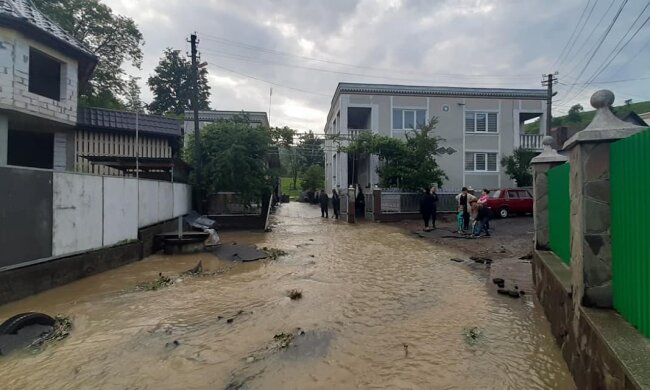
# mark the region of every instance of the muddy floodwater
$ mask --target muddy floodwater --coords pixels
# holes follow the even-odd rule
[[[306,205],[293,203],[280,207],[272,233],[226,233],[221,236],[225,242],[249,243],[285,250],[288,254],[275,260],[244,264],[222,261],[207,253],[171,257],[159,255],[0,307],[0,320],[25,310],[67,314],[74,322],[70,337],[37,353],[21,352],[0,358],[0,389],[571,389],[575,387],[541,309],[530,294],[518,300],[496,295],[488,285],[485,273],[448,260],[462,254],[427,243],[397,228],[378,224],[349,224],[320,218],[319,210]],[[224,271],[218,275],[184,278],[171,286],[154,291],[133,291],[138,282],[155,280],[159,272],[175,278],[200,260],[209,271]],[[302,300],[292,300],[286,296],[289,289],[303,290]],[[296,337],[282,349],[282,333]]]

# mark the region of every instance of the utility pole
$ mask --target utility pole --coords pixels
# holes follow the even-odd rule
[[[192,86],[191,103],[193,112],[194,134],[195,171],[196,183],[197,187],[196,192],[197,200],[196,205],[200,212],[202,212],[203,193],[202,192],[202,168],[203,168],[200,138],[199,123],[199,68],[197,56],[197,36],[195,33],[190,36],[191,50]]]
[[[547,86],[547,114],[545,134],[546,136],[550,135],[551,124],[552,120],[552,99],[555,94],[553,91],[553,86],[559,82],[557,77],[558,73],[557,71],[554,73],[546,74],[542,76],[542,86]]]

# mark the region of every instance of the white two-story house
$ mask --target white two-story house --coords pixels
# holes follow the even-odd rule
[[[546,111],[547,90],[537,89],[468,88],[345,83],[339,83],[332,100],[324,131],[327,135],[340,135],[337,140],[326,140],[326,190],[337,188],[341,189],[357,184],[369,189],[380,183],[376,170],[379,163],[377,156],[350,156],[340,151],[339,146],[345,146],[347,140],[360,132],[369,131],[393,137],[402,137],[434,116],[439,119],[435,134],[444,140],[439,145],[437,161],[449,178],[443,185],[443,189],[455,191],[464,186],[470,186],[476,189],[509,186],[514,184],[500,165],[501,157],[512,153],[513,149],[521,146],[532,149],[541,149],[542,134],[523,134],[523,122],[540,117],[540,128],[544,129],[547,118]]]

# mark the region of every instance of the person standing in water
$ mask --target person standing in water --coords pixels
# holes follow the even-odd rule
[[[463,224],[463,230],[465,231],[469,229],[470,216],[469,211],[470,213],[470,204],[472,201],[476,201],[476,197],[468,193],[467,187],[463,187],[461,193],[456,196],[457,201],[459,206],[459,210],[463,211],[462,212]]]
[[[332,189],[332,205],[334,214],[333,218],[338,219],[339,219],[340,213],[340,197],[335,189]]]
[[[325,190],[321,190],[323,191],[320,191],[320,196],[319,198],[321,210],[321,216],[324,218],[328,218],[329,197],[328,196]]]

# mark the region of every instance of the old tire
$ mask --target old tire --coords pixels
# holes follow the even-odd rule
[[[3,322],[0,326],[0,335],[11,334],[16,334],[21,328],[32,325],[54,326],[55,320],[46,314],[34,312],[29,312],[16,315]]]
[[[500,218],[506,218],[508,217],[510,213],[508,208],[507,207],[503,207],[499,209],[498,213]]]

